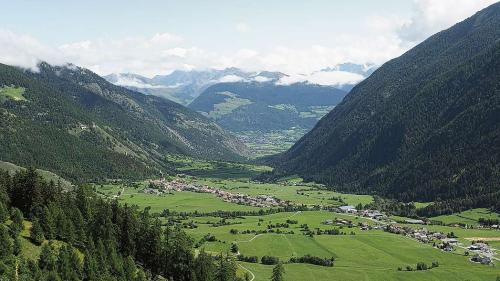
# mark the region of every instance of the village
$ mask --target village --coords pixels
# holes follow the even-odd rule
[[[452,252],[459,248],[465,250],[465,254],[470,256],[469,261],[482,264],[491,264],[493,260],[499,260],[495,257],[496,251],[487,244],[481,241],[475,241],[469,246],[465,246],[455,237],[453,233],[446,233],[435,231],[430,231],[424,227],[410,227],[404,225],[426,225],[425,221],[417,219],[406,219],[399,223],[391,219],[385,214],[378,210],[358,210],[353,206],[340,206],[330,211],[356,217],[362,217],[375,223],[376,224],[369,224],[365,222],[360,222],[355,226],[351,220],[339,218],[325,220],[322,224],[329,225],[335,225],[353,227],[357,226],[362,230],[382,229],[387,232],[404,236],[422,243],[431,244],[436,248],[446,252]],[[169,194],[173,192],[187,191],[191,192],[212,194],[224,201],[237,204],[258,207],[284,207],[293,205],[293,202],[282,200],[273,196],[267,195],[250,196],[242,193],[236,193],[213,187],[197,183],[191,183],[177,179],[169,181],[162,179],[156,180],[151,180],[148,185],[142,192],[149,194],[158,195]]]
[[[376,226],[371,226],[366,223],[359,223],[360,230],[380,229],[392,233],[405,236],[422,243],[432,243],[434,247],[446,252],[456,251],[455,247],[465,250],[465,254],[470,256],[469,261],[486,265],[491,264],[493,260],[500,260],[495,257],[496,249],[492,248],[486,243],[482,241],[475,241],[469,246],[464,246],[453,233],[447,233],[431,231],[424,227],[420,228],[415,228],[401,225],[390,219],[384,214],[377,210],[358,210],[353,206],[339,206],[336,211],[340,213],[344,213],[364,217],[378,223]],[[323,223],[327,224],[332,224],[353,226],[351,221],[342,219],[337,219],[333,220],[328,220]],[[414,219],[405,219],[403,223],[408,224],[423,225],[426,223],[422,220]]]
[[[177,180],[167,181],[163,179],[150,181],[149,187],[143,190],[144,193],[160,195],[163,194],[167,194],[176,191],[187,191],[199,193],[206,193],[213,194],[226,202],[256,207],[284,207],[292,205],[291,202],[282,200],[268,195],[258,195],[254,197],[241,193],[235,193],[201,184],[193,183],[188,183],[181,180]]]

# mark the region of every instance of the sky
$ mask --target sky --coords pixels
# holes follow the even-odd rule
[[[397,57],[429,36],[466,18],[497,1],[489,0],[358,0],[341,1],[337,0],[252,0],[177,1],[163,0],[107,0],[66,1],[60,0],[0,0],[0,6],[4,12],[0,18],[0,63],[35,69],[40,59],[53,64],[71,63],[88,68],[101,75],[113,73],[135,73],[149,77],[169,73],[175,70],[199,70],[213,68],[237,67],[251,71],[267,70],[284,72],[294,77],[311,75],[321,69],[347,62],[363,64],[373,63],[379,65],[392,58]],[[333,73],[331,77],[319,77],[327,83],[353,79],[344,73]]]

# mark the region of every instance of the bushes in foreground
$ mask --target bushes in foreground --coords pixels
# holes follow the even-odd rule
[[[256,256],[245,256],[240,254],[240,255],[237,256],[237,259],[240,261],[251,263],[258,263],[258,257]]]
[[[423,271],[431,269],[437,267],[439,267],[439,263],[437,261],[433,261],[431,265],[430,266],[423,262],[419,262],[416,264],[416,268],[414,269],[412,266],[408,265],[405,267],[405,271],[412,271],[416,270],[419,271]],[[398,271],[403,271],[403,269],[402,267],[398,267]]]
[[[322,266],[331,267],[333,266],[334,261],[334,257],[328,258],[324,258],[308,255],[304,255],[306,256],[298,257],[292,257],[289,261],[289,263],[304,263]]]
[[[292,257],[287,263],[304,263],[321,266],[331,267],[334,263],[334,257],[329,258],[325,258],[313,256],[308,254],[301,257]],[[261,259],[261,263],[265,265],[275,265],[281,262],[280,261],[279,258],[274,256],[263,256]],[[258,263],[258,256],[245,256],[241,254],[236,257],[240,261],[252,263]]]
[[[274,256],[263,256],[261,259],[261,263],[265,265],[275,265],[279,263],[279,258]]]

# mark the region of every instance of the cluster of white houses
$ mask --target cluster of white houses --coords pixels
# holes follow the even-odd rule
[[[382,220],[387,219],[386,215],[377,210],[358,210],[353,206],[348,205],[346,206],[341,206],[337,208],[337,211],[343,213],[355,214],[361,216],[377,220]]]
[[[400,225],[388,219],[386,215],[376,210],[358,210],[353,206],[342,206],[337,208],[338,212],[362,216],[374,220],[380,221],[383,228],[387,231],[396,234],[403,235],[423,243],[433,243],[435,247],[445,251],[453,251],[456,246],[464,248],[473,253],[470,259],[473,262],[484,264],[489,264],[496,253],[485,243],[477,242],[467,247],[461,246],[461,244],[456,238],[450,237],[442,232],[430,231],[425,228],[417,228]],[[328,220],[323,223],[327,224],[348,225],[352,226],[352,222],[347,220],[339,219],[334,220]],[[410,224],[425,224],[424,220],[414,219],[406,219],[403,223]],[[379,227],[373,227],[365,223],[360,223],[359,225],[362,230],[367,230]]]
[[[459,242],[455,239],[451,238],[447,238],[447,235],[441,232],[436,232],[430,231],[425,228],[420,228],[414,229],[416,228],[402,226],[394,224],[390,224],[386,226],[385,230],[389,232],[406,236],[417,240],[424,243],[428,243],[433,242],[437,240],[441,241],[447,244],[454,244]]]
[[[178,180],[169,181],[159,180],[150,181],[150,187],[144,189],[144,193],[157,194],[167,193],[175,191],[187,191],[201,193],[208,193],[213,194],[222,199],[223,201],[243,205],[258,207],[283,207],[291,205],[290,201],[286,201],[267,195],[260,195],[253,197],[246,194],[230,192],[222,189],[215,188],[205,185],[190,183]]]

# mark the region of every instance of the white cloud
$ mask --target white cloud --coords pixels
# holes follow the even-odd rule
[[[167,88],[165,86],[157,85],[153,85],[145,83],[140,80],[136,78],[131,77],[127,77],[120,75],[118,75],[116,80],[113,84],[124,86],[140,88],[148,89],[165,88]]]
[[[36,70],[40,58],[44,58],[48,62],[54,64],[60,64],[64,63],[64,59],[58,52],[56,49],[47,46],[41,43],[31,36],[14,33],[8,30],[4,30],[0,29],[0,63],[11,65],[14,65],[29,69]]]
[[[166,33],[162,33],[149,37],[131,37],[119,39],[104,39],[93,41],[85,41],[62,45],[58,48],[67,59],[76,64],[90,69],[100,74],[119,73],[125,72],[136,73],[146,76],[151,77],[158,74],[164,74],[176,69],[189,70],[210,65],[213,61],[214,55],[204,50],[194,47],[183,47],[182,44],[183,39],[176,35]]]
[[[243,79],[245,78],[235,75],[226,75],[222,77],[221,77],[218,82],[226,83],[227,82],[237,82],[245,80]]]
[[[343,71],[331,71],[325,72],[319,71],[321,72],[315,72],[311,74],[301,74],[286,76],[281,78],[276,84],[287,85],[299,82],[308,82],[313,84],[324,85],[330,85],[335,86],[349,84],[355,84],[359,82],[365,78],[365,77],[359,74]]]
[[[252,78],[254,79],[253,80],[257,82],[267,82],[272,80],[272,79],[267,77],[261,76],[256,76]]]
[[[188,49],[176,47],[176,48],[167,49],[162,52],[163,55],[168,56],[175,56],[183,58],[185,57],[189,50]]]
[[[236,24],[235,29],[239,32],[243,33],[248,32],[251,30],[251,27],[247,24],[243,22],[240,22]]]
[[[475,12],[480,10],[492,4],[497,2],[497,0],[415,0],[415,15],[405,23],[401,28],[399,35],[405,40],[412,42],[418,42],[439,31],[450,27],[454,24],[463,20],[471,16]]]
[[[61,64],[68,62],[87,68],[102,75],[127,72],[140,74],[149,77],[159,74],[165,74],[177,69],[183,70],[236,67],[251,71],[281,71],[291,76],[283,81],[317,81],[321,83],[339,83],[343,81],[353,81],[359,78],[342,73],[307,75],[321,69],[337,65],[344,62],[381,64],[390,59],[398,56],[433,33],[446,28],[494,2],[494,0],[415,0],[414,14],[407,18],[395,15],[374,15],[364,21],[367,31],[363,34],[350,34],[344,33],[332,34],[333,41],[327,46],[318,44],[299,48],[280,46],[273,46],[251,49],[243,47],[233,52],[212,51],[194,46],[178,35],[169,33],[159,33],[149,36],[117,38],[106,38],[95,40],[84,40],[53,47],[41,43],[31,36],[19,34],[0,29],[0,62],[30,68],[34,68],[40,59],[53,64]],[[251,27],[243,22],[235,24],[235,29],[241,32],[251,31]]]

